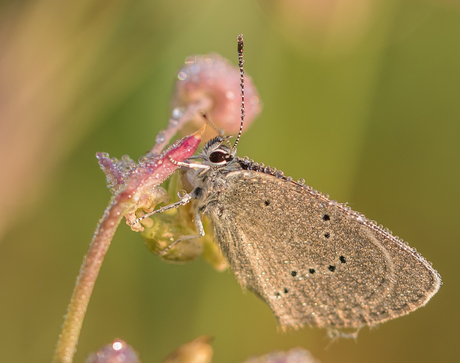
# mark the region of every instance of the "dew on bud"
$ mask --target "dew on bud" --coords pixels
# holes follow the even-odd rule
[[[205,121],[201,115],[203,111],[214,125],[228,135],[237,134],[240,126],[241,111],[241,103],[240,72],[238,67],[233,65],[226,59],[217,54],[191,56],[187,58],[184,65],[178,73],[172,105],[172,111],[168,126],[164,131],[160,133],[156,143],[150,153],[159,154],[177,133],[184,135],[189,134],[202,125]],[[246,74],[244,78],[245,84],[245,131],[261,111],[262,107],[258,93],[250,77]],[[209,127],[202,139],[205,142],[216,135],[216,131]]]
[[[233,65],[229,61],[217,54],[189,57],[186,61],[185,65],[180,71],[178,75],[179,82],[177,82],[172,103],[172,107],[188,107],[205,99],[209,100],[207,108],[202,109],[213,123],[226,134],[237,134],[239,130],[241,102],[240,75],[238,67]],[[245,74],[245,131],[259,114],[262,107],[259,96],[250,76]],[[204,120],[200,116],[189,120],[195,125],[189,125],[181,130],[181,133],[189,133],[191,129],[203,124]],[[215,136],[215,131],[209,128],[203,140]]]
[[[140,165],[145,164],[149,161],[149,158],[146,156],[141,156],[138,160],[138,162]]]
[[[172,110],[172,118],[178,120],[184,113],[185,112],[183,107],[177,107]]]
[[[269,353],[261,356],[251,357],[243,363],[319,363],[319,361],[312,356],[310,352],[302,348],[294,348],[286,352],[278,351]]]
[[[163,143],[165,140],[165,133],[164,131],[160,131],[157,135],[156,138],[156,142],[159,143]]]
[[[117,339],[112,343],[107,345],[96,353],[92,353],[86,358],[86,363],[140,363],[140,361],[137,353],[132,347],[122,340]]]
[[[181,71],[177,74],[179,75],[177,76],[180,81],[184,81],[187,77],[187,73],[183,71]]]

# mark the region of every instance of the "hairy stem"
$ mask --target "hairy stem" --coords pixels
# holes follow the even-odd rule
[[[112,201],[105,211],[97,227],[87,253],[83,261],[67,311],[61,333],[56,346],[53,362],[58,363],[72,363],[84,318],[95,283],[105,255],[110,245],[117,228],[127,209],[127,203],[115,200]]]
[[[135,216],[135,210],[144,206],[135,204],[143,199],[144,195],[153,193],[151,188],[159,185],[171,175],[179,166],[171,160],[183,161],[193,155],[200,143],[205,127],[204,126],[193,134],[183,138],[180,142],[161,155],[151,163],[138,166],[137,172],[133,173],[122,191],[113,197],[97,227],[87,253],[83,261],[69,305],[60,336],[58,340],[53,361],[57,363],[72,363],[84,318],[95,283],[103,261],[117,228],[123,217],[131,213],[131,217]],[[107,165],[103,163],[101,165],[106,169]],[[102,159],[107,158],[101,155]],[[160,200],[156,200],[154,205]]]
[[[170,120],[167,128],[160,133],[163,137],[160,141],[156,143],[150,152],[153,154],[159,154],[163,149],[167,145],[171,139],[178,131],[182,129],[185,124],[190,121],[199,116],[199,111],[205,111],[209,110],[212,106],[212,99],[204,97],[194,102],[189,104],[184,111],[184,113],[177,119],[172,119]]]

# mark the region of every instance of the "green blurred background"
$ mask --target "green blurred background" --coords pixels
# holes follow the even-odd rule
[[[127,154],[136,159],[153,145],[156,133],[166,126],[176,73],[186,56],[217,52],[236,63],[236,35],[245,33],[246,71],[252,76],[264,103],[262,114],[241,139],[238,153],[283,170],[288,175],[305,178],[307,183],[392,229],[430,260],[443,277],[442,289],[425,308],[371,330],[362,328],[357,341],[343,339],[331,345],[324,330],[306,328],[299,332],[279,333],[270,309],[250,293],[243,294],[231,272],[217,273],[202,259],[183,266],[168,265],[147,251],[140,236],[121,225],[106,258],[86,316],[75,361],[82,362],[90,350],[94,352],[117,337],[128,341],[139,353],[143,362],[159,362],[182,343],[204,334],[214,336],[215,362],[241,362],[251,355],[302,346],[323,362],[450,362],[456,359],[460,333],[459,236],[460,172],[460,4],[455,1],[276,0],[266,1],[105,0],[68,2],[30,1],[0,1],[0,150],[2,161],[0,184],[0,361],[5,362],[50,362],[78,270],[97,223],[110,197],[95,157],[97,151],[108,151],[112,157]]]

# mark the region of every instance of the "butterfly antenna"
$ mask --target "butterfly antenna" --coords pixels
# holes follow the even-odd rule
[[[218,128],[216,124],[210,120],[206,113],[204,111],[200,111],[200,114],[201,116],[205,121],[207,123],[216,131],[219,136],[224,136],[224,134],[223,130]]]
[[[220,136],[224,138],[224,140],[229,147],[231,149],[232,149],[232,145],[228,142],[229,137],[224,137],[224,132],[223,130],[218,128],[208,117],[204,111],[199,112],[205,121],[207,123],[213,127],[214,129],[218,134]]]
[[[235,149],[238,143],[242,133],[244,121],[245,113],[245,109],[244,102],[245,98],[244,85],[244,73],[243,64],[244,62],[243,57],[243,53],[244,43],[243,36],[241,33],[237,38],[238,45],[237,43],[238,57],[239,61],[238,64],[240,72],[240,76],[241,98],[241,122],[239,132],[232,149],[233,150]]]

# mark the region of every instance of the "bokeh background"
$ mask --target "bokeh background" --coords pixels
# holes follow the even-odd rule
[[[214,336],[215,362],[241,362],[251,355],[300,346],[309,350],[322,362],[452,362],[458,355],[460,316],[459,305],[460,105],[460,4],[454,0],[380,0],[274,0],[268,1],[102,0],[63,2],[48,0],[0,1],[0,245],[0,360],[7,362],[49,362],[80,264],[110,195],[94,153],[107,150],[113,157],[127,154],[136,159],[153,145],[156,133],[166,126],[176,73],[187,55],[217,52],[236,63],[236,35],[245,33],[246,71],[252,76],[265,105],[261,116],[242,137],[238,153],[272,166],[321,190],[392,229],[430,260],[443,277],[444,286],[425,308],[371,330],[363,328],[357,340],[340,340],[332,345],[323,330],[307,328],[299,332],[279,333],[269,308],[250,293],[243,294],[231,272],[218,273],[201,259],[183,266],[168,265],[147,251],[140,236],[121,225],[106,258],[85,320],[75,362],[82,362],[90,350],[94,352],[118,336],[138,349],[143,362],[159,362],[181,344],[203,334]]]

